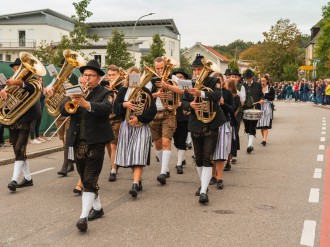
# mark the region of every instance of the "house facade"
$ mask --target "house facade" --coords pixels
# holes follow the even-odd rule
[[[74,23],[71,18],[49,9],[31,11],[4,15],[0,15],[0,61],[14,61],[20,51],[33,52],[42,41],[55,44],[61,40],[61,36],[68,35],[74,29]],[[102,22],[86,23],[89,27],[88,34],[97,34],[100,39],[98,42],[92,42],[92,47],[87,47],[82,51],[87,54],[89,59],[95,59],[99,61],[101,66],[105,66],[106,47],[107,43],[111,37],[112,30],[117,29],[123,32],[128,46],[128,51],[133,54],[137,65],[139,64],[141,55],[148,54],[152,40],[153,34],[159,34],[165,43],[166,56],[170,56],[179,61],[180,55],[180,34],[175,24],[173,19],[163,19],[161,20],[140,20],[139,22],[133,21]]]
[[[311,40],[309,44],[305,47],[305,65],[312,65],[312,62],[315,58],[315,46],[317,42],[317,39],[320,34],[320,27],[317,25],[316,25],[311,28]]]

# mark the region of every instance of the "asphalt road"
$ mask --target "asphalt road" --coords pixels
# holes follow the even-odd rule
[[[89,223],[87,233],[81,234],[75,226],[81,211],[81,197],[71,193],[78,178],[77,172],[70,173],[68,177],[58,177],[56,172],[60,169],[63,155],[61,152],[50,154],[30,160],[31,172],[36,172],[33,176],[34,186],[20,189],[15,193],[10,193],[7,187],[12,175],[13,165],[0,166],[0,246],[226,246],[261,247],[274,246],[279,247],[320,246],[320,240],[324,174],[326,157],[324,152],[329,144],[326,132],[329,110],[315,107],[310,104],[277,102],[273,127],[270,132],[266,147],[261,146],[262,139],[259,131],[254,144],[255,151],[249,156],[246,152],[246,140],[241,127],[241,151],[239,152],[237,165],[233,165],[232,170],[224,174],[224,190],[216,190],[215,186],[210,186],[209,197],[210,203],[205,206],[199,204],[195,192],[200,185],[196,169],[191,158],[192,151],[186,152],[187,163],[182,176],[175,173],[176,156],[173,151],[171,162],[171,177],[164,187],[155,180],[160,171],[160,165],[155,160],[153,151],[151,166],[145,168],[143,176],[143,190],[134,201],[128,193],[131,185],[132,174],[130,169],[120,169],[117,181],[113,183],[107,182],[110,169],[107,156],[99,181],[101,200],[105,215],[101,218]],[[311,188],[319,189],[319,201],[311,202]],[[315,229],[303,229],[307,219],[316,223]],[[320,178],[314,178],[315,168],[322,169]],[[324,145],[325,150],[320,150],[320,145]],[[321,141],[320,137],[325,137],[325,141]]]

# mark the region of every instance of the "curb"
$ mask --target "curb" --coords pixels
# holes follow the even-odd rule
[[[59,147],[55,147],[41,150],[42,151],[32,152],[31,152],[27,154],[27,158],[30,159],[42,156],[48,154],[50,154],[56,152],[63,151],[63,147],[61,146],[57,146]],[[0,162],[0,166],[11,164],[15,162],[15,157],[11,157],[6,159],[1,159]]]
[[[330,106],[320,105],[313,104],[314,107],[316,107],[325,109],[329,109],[330,111]]]

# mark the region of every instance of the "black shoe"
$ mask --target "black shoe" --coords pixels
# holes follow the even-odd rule
[[[133,183],[133,184],[129,192],[130,195],[131,193],[132,197],[137,197],[137,196],[139,189],[139,185],[137,183]]]
[[[166,178],[170,178],[170,172],[166,172]]]
[[[83,189],[80,185],[75,185],[77,186],[73,189],[73,193],[75,193],[81,195],[82,195]],[[78,188],[80,189],[77,189]]]
[[[218,189],[222,190],[224,186],[223,184],[223,180],[221,179],[219,180],[217,180],[217,184],[216,185],[217,189]]]
[[[161,174],[157,177],[157,181],[161,183],[163,185],[167,184],[166,183],[166,175],[165,174]]]
[[[186,160],[183,160],[181,164],[181,166],[185,166],[186,164]]]
[[[16,191],[17,186],[17,182],[13,180],[7,185],[9,186],[7,186],[9,190],[14,191]]]
[[[203,193],[200,194],[199,203],[204,204],[208,203],[209,201],[207,194]]]
[[[251,153],[254,149],[252,146],[248,146],[250,147],[247,147],[247,153]]]
[[[64,162],[60,171],[57,172],[57,174],[63,176],[63,177],[67,176],[68,170],[68,164]]]
[[[177,174],[183,174],[183,171],[182,166],[176,166]]]
[[[213,176],[210,180],[209,185],[212,185],[216,183],[217,181],[218,180],[214,177]]]
[[[138,191],[142,191],[143,187],[142,184],[142,180],[139,181]]]
[[[200,196],[200,193],[201,187],[199,187],[195,194],[195,196]],[[207,189],[207,193],[209,191],[208,187]]]
[[[77,222],[76,226],[80,231],[84,232],[86,231],[88,227],[87,223],[87,219],[86,218],[82,218]]]
[[[224,168],[224,171],[230,171],[231,169],[231,165],[227,163]]]
[[[16,187],[19,188],[30,186],[33,186],[33,180],[31,179],[32,180],[28,180],[24,178],[23,179],[19,184],[18,183]]]
[[[109,180],[111,182],[117,181],[116,180],[116,173],[110,173]]]
[[[74,164],[71,162],[69,162],[67,169],[67,173],[70,172],[74,171]]]
[[[88,217],[88,221],[92,221],[98,218],[99,218],[104,215],[104,212],[102,208],[100,210],[96,210],[92,208],[90,212],[89,213]]]
[[[266,146],[266,141],[262,141],[261,144],[264,146]]]

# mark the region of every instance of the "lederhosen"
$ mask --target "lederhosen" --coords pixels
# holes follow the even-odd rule
[[[174,142],[174,146],[178,149],[182,150],[186,150],[187,146],[186,147],[186,142],[188,134],[188,124],[189,116],[190,112],[184,111],[181,105],[176,110],[176,129],[173,135]]]

